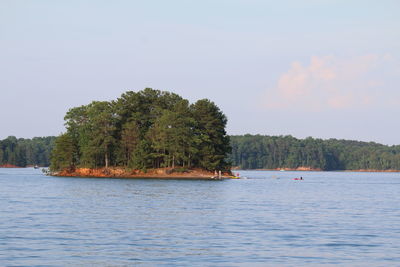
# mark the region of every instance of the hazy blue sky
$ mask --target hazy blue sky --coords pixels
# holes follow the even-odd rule
[[[28,138],[35,136],[57,135],[63,131],[63,116],[69,108],[88,103],[93,100],[114,100],[126,90],[138,91],[146,87],[173,91],[192,101],[202,98],[210,98],[228,115],[228,134],[254,133],[273,135],[292,135],[296,137],[344,138],[400,145],[400,1],[299,0],[291,1],[224,0],[178,1],[174,0],[118,1],[0,0],[0,140],[9,135]]]

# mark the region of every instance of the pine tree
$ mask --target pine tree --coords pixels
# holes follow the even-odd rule
[[[55,145],[53,150],[51,154],[51,163],[50,168],[51,170],[72,169],[74,168],[76,163],[75,160],[75,156],[76,152],[73,138],[68,134],[66,133],[59,136],[55,141]]]
[[[201,167],[210,170],[222,169],[223,170],[227,169],[229,165],[226,161],[226,156],[231,150],[229,138],[226,134],[225,128],[227,122],[227,118],[215,104],[207,99],[203,99],[198,101],[191,106],[193,117],[196,123],[195,130],[195,134],[199,141],[199,151],[194,160]]]

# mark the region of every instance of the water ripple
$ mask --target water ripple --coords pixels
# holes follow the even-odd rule
[[[301,172],[305,180],[300,182],[291,180],[298,174],[293,172],[243,171],[239,172],[250,179],[218,182],[206,181],[99,179],[54,178],[44,176],[32,169],[1,170],[0,190],[0,266],[127,266],[136,265],[155,266],[260,266],[271,265],[299,266],[328,265],[389,266],[398,265],[400,246],[400,212],[398,208],[400,184],[398,174],[321,172]]]

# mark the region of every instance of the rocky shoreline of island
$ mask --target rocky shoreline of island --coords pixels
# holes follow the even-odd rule
[[[60,171],[51,172],[47,173],[52,176],[61,177],[71,177],[94,178],[114,178],[147,179],[145,178],[154,179],[160,179],[205,180],[212,180],[236,178],[230,171],[226,172],[209,171],[197,168],[196,169],[172,168],[162,168],[145,170],[130,169],[118,167],[110,167],[104,168],[86,168],[64,169]]]

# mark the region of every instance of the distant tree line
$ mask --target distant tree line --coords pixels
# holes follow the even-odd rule
[[[30,139],[17,138],[13,136],[11,136],[3,140],[0,140],[0,166],[8,164],[13,165],[20,167],[25,167],[28,165],[49,166],[50,162],[50,154],[54,143],[55,137],[37,137]]]
[[[387,170],[391,169],[400,170],[400,146],[388,146],[372,142],[366,142],[332,139],[326,140],[310,138],[298,139],[291,136],[273,136],[251,135],[242,135],[240,136],[230,136],[232,151],[228,159],[233,165],[245,169],[267,169],[308,167],[326,170],[353,170],[366,169]]]
[[[220,109],[212,102],[206,99],[199,100],[193,104],[176,94],[147,88],[138,92],[128,91],[115,101],[94,101],[87,105],[73,108],[68,111],[65,117],[66,132],[56,139],[51,161],[51,170],[58,170],[67,168],[84,167],[94,168],[116,166],[145,170],[151,168],[171,167],[190,168],[196,167],[211,170],[226,170],[230,167],[226,160],[230,147],[229,138],[226,134],[225,128],[227,119]]]

